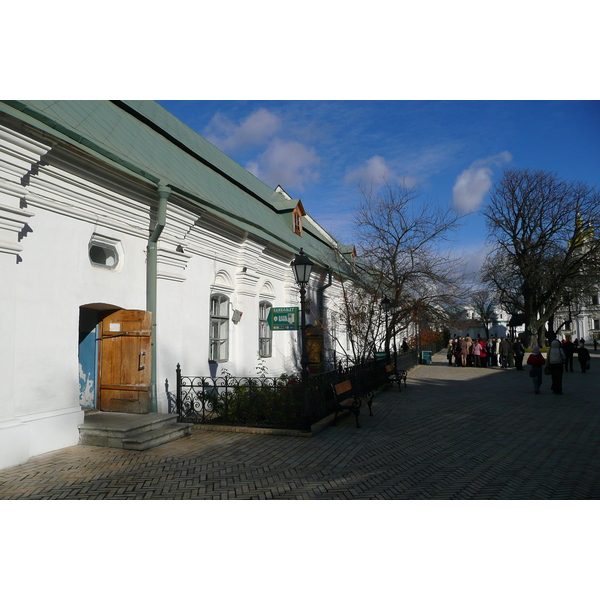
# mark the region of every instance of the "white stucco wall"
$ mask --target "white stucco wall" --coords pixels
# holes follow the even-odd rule
[[[186,230],[184,239],[178,238],[177,226],[183,211],[174,207],[171,212],[179,212],[178,218],[168,219],[161,241],[161,248],[180,246],[179,257],[159,253],[159,269],[157,315],[158,326],[157,339],[158,362],[157,397],[159,411],[168,411],[165,382],[168,378],[170,392],[175,393],[175,368],[179,362],[185,375],[220,375],[224,370],[236,376],[257,376],[257,366],[264,363],[269,375],[276,376],[290,370],[290,348],[297,338],[294,332],[273,332],[273,349],[271,357],[260,359],[258,355],[259,345],[259,303],[264,300],[275,306],[290,306],[289,291],[291,272],[286,261],[265,255],[265,246],[249,240],[238,232],[233,230],[228,238],[226,232],[211,230],[201,222]],[[229,298],[229,360],[216,363],[209,363],[210,296],[215,293],[224,294]],[[235,324],[232,317],[236,310],[242,314],[240,320]],[[192,214],[191,225],[198,217]]]
[[[31,456],[77,443],[83,413],[79,404],[79,327],[80,307],[146,310],[147,247],[154,197],[147,198],[151,186],[137,185],[112,172],[98,174],[78,157],[51,157],[41,164],[39,159],[50,151],[50,147],[0,125],[0,328],[3,334],[0,353],[0,468],[26,461]],[[285,251],[267,246],[174,196],[168,201],[167,222],[158,244],[157,329],[157,399],[159,412],[168,412],[165,378],[175,392],[175,366],[180,363],[185,374],[201,375],[218,374],[225,369],[232,374],[253,376],[262,361],[271,377],[300,370],[299,333],[275,330],[272,335],[272,356],[259,360],[259,302],[264,299],[274,307],[299,306],[300,300]],[[216,364],[209,364],[210,294],[223,293],[230,298],[229,360]],[[91,265],[88,248],[93,235],[115,242],[121,258],[117,269],[111,270]],[[230,319],[236,309],[243,314],[237,325]],[[334,284],[326,295],[340,292]]]
[[[79,333],[79,307],[90,303],[110,305],[130,309],[145,309],[146,250],[148,222],[148,208],[55,167],[41,166],[24,178],[48,147],[42,147],[5,127],[0,138],[0,204],[10,208],[23,221],[8,236],[0,232],[0,239],[15,245],[11,252],[1,253],[0,274],[2,279],[1,314],[6,326],[0,363],[3,383],[0,399],[0,468],[21,462],[30,456],[78,443],[78,424],[84,420],[79,404],[78,341]],[[122,261],[115,271],[92,266],[88,254],[88,245],[93,234],[119,240]],[[21,154],[15,158],[15,148],[20,148]],[[40,151],[37,155],[30,150],[37,147]],[[26,149],[28,165],[23,158]]]

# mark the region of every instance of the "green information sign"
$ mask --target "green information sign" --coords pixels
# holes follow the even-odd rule
[[[277,308],[273,307],[268,314],[267,321],[271,330],[275,331],[280,330],[297,330],[299,321],[299,309],[296,307],[281,307]]]

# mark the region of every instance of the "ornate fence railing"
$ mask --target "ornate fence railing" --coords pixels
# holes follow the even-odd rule
[[[269,427],[298,428],[302,422],[302,392],[300,380],[269,377],[235,377],[228,375],[216,377],[206,376],[186,376],[181,373],[180,365],[177,365],[177,381],[175,399],[175,409],[181,422],[205,423]]]
[[[183,375],[179,363],[176,370],[176,393],[169,392],[169,383],[165,382],[170,412],[178,414],[178,420],[184,422],[294,429],[304,429],[302,384],[299,378],[276,377],[190,376]],[[356,394],[363,395],[384,385],[386,381],[386,359],[379,359],[331,371],[310,375],[308,379],[308,396],[310,408],[310,423],[314,424],[334,412],[335,402],[331,385],[349,379]],[[418,363],[418,352],[410,351],[391,357],[398,369],[408,370]]]

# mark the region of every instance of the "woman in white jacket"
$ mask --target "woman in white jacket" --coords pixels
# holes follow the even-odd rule
[[[551,390],[556,394],[562,394],[562,381],[564,365],[566,361],[566,355],[563,349],[562,349],[559,341],[555,339],[552,343],[547,355],[547,362],[549,366],[552,382]]]

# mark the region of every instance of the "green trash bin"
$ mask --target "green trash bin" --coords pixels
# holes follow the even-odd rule
[[[422,351],[422,364],[432,364],[432,352],[430,351]]]

